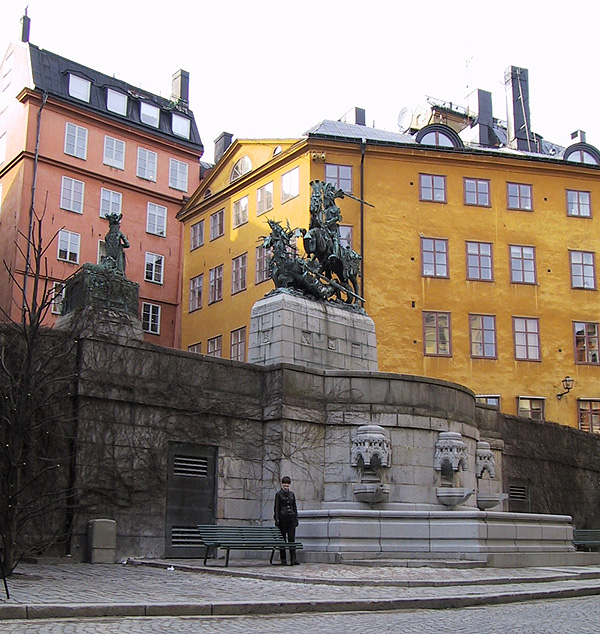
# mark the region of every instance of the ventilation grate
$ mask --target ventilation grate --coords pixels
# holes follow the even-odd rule
[[[194,477],[208,477],[208,459],[204,457],[187,456],[179,455],[174,455],[173,475],[177,476]]]
[[[509,496],[511,500],[527,502],[528,498],[527,492],[527,487],[521,486],[509,486]]]
[[[196,526],[173,526],[171,533],[171,547],[182,547],[193,548],[204,547],[204,543],[201,538],[198,530]]]

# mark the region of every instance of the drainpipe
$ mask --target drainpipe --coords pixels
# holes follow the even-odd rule
[[[46,103],[48,96],[48,92],[43,92],[42,104],[37,115],[36,145],[35,147],[34,164],[31,195],[31,202],[29,212],[29,226],[27,246],[23,288],[22,323],[25,324],[26,307],[27,297],[27,284],[30,267],[31,247],[33,232],[34,211],[38,161],[39,155],[39,148],[41,128],[41,119],[42,111]]]
[[[361,262],[361,278],[362,282],[361,287],[361,294],[364,298],[364,289],[365,285],[364,280],[364,263],[365,259],[364,248],[364,176],[364,166],[366,143],[366,138],[363,137],[361,141],[361,152],[360,175],[360,200],[361,198],[360,207],[360,252],[362,257]]]

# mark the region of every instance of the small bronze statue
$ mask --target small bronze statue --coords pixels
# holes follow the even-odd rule
[[[125,275],[126,262],[124,249],[129,248],[130,244],[126,236],[120,230],[120,223],[122,219],[122,214],[111,213],[105,216],[109,223],[109,230],[105,237],[106,256],[102,257],[102,265],[109,268],[113,268]]]

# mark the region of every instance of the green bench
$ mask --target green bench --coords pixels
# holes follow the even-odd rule
[[[574,530],[573,544],[579,549],[586,551],[587,550],[591,551],[600,549],[600,530],[596,529],[582,529],[578,530]]]
[[[278,527],[272,526],[231,526],[209,525],[198,525],[198,530],[205,547],[204,565],[206,566],[210,549],[223,548],[226,552],[225,567],[229,564],[230,550],[271,550],[270,564],[273,564],[273,559],[276,551],[281,549],[298,550],[304,548],[301,542],[286,543]]]

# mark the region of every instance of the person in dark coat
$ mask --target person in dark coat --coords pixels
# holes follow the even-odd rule
[[[275,494],[274,509],[274,516],[275,524],[280,530],[284,538],[288,542],[295,542],[295,530],[298,525],[298,512],[294,493],[290,490],[291,480],[289,476],[284,476],[281,481],[281,489]],[[290,548],[290,565],[298,565],[295,548]],[[280,552],[281,565],[286,565],[286,549],[281,549]]]

